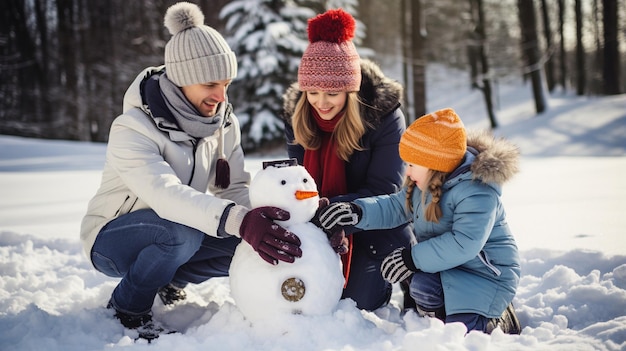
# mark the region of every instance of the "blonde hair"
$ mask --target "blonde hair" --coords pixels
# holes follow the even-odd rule
[[[343,117],[337,124],[335,129],[332,134],[332,138],[337,142],[337,154],[342,160],[347,161],[354,151],[362,151],[363,147],[360,144],[360,140],[366,131],[366,124],[360,116],[360,102],[358,98],[358,92],[348,92],[346,100],[345,113]],[[321,146],[321,138],[320,131],[314,119],[311,105],[307,102],[306,92],[303,92],[300,97],[295,107],[292,117],[292,124],[294,132],[294,143],[302,145],[305,149],[316,150]]]
[[[442,194],[442,186],[448,173],[429,169],[426,179],[427,189],[422,192],[421,199],[422,207],[425,207],[424,215],[427,221],[439,223],[439,218],[441,218],[442,212],[439,202]],[[407,186],[406,201],[406,207],[411,214],[413,211],[413,205],[411,200],[416,183],[407,177],[404,184]],[[426,207],[426,199],[429,192],[431,195],[431,201]]]

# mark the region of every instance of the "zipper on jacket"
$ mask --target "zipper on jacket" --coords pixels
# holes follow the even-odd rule
[[[481,250],[478,256],[482,263],[490,269],[496,276],[500,276],[501,275],[501,271],[491,263],[486,252],[482,251]]]
[[[198,140],[196,139],[192,139],[191,142],[193,146],[192,149],[192,160],[193,158],[192,165],[192,171],[189,179],[187,183],[188,186],[190,186],[192,182],[195,172],[196,159],[196,155],[198,144]]]

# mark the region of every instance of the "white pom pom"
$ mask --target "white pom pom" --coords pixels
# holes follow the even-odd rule
[[[203,25],[204,21],[204,16],[198,5],[187,2],[181,2],[175,4],[167,9],[164,19],[164,25],[172,35],[191,27]]]

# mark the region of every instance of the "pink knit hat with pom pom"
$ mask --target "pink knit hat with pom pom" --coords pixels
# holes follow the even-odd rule
[[[308,20],[308,36],[310,44],[304,52],[298,72],[298,82],[301,91],[319,90],[324,91],[359,91],[361,82],[360,58],[352,41],[355,33],[356,22],[352,16],[342,9],[335,8]]]

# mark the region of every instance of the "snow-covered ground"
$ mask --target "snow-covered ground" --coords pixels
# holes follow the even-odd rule
[[[536,117],[529,87],[513,81],[498,85],[498,135],[508,137],[520,146],[523,155],[520,174],[504,188],[504,202],[522,254],[522,280],[514,302],[524,329],[520,336],[505,335],[497,331],[490,335],[474,332],[465,335],[464,327],[458,324],[444,325],[436,320],[418,318],[413,312],[401,316],[398,306],[401,297],[396,289],[390,305],[373,312],[358,311],[351,301],[341,301],[336,311],[330,315],[312,317],[292,316],[261,325],[251,325],[246,322],[231,298],[227,277],[187,287],[189,297],[184,303],[166,308],[157,300],[154,307],[155,318],[181,332],[163,336],[152,344],[132,341],[133,333],[123,329],[104,306],[117,282],[95,271],[84,256],[78,239],[79,225],[87,203],[99,184],[105,149],[104,144],[0,136],[0,350],[45,350],[49,351],[130,349],[135,350],[446,350],[626,350],[626,183],[623,179],[626,172],[626,95],[606,97],[576,97],[569,94],[555,93],[549,97],[550,110]],[[469,91],[462,75],[431,67],[429,73],[428,110],[449,106],[456,109],[468,128],[485,128],[489,126],[479,91]],[[254,174],[267,156],[249,155],[246,166]]]

